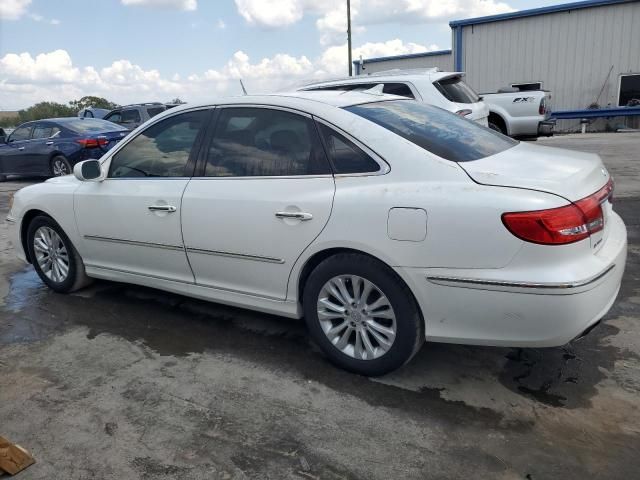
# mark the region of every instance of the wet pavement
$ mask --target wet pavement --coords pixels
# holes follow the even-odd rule
[[[623,288],[612,310],[590,334],[561,348],[516,349],[427,344],[409,365],[390,375],[373,380],[343,372],[330,365],[309,340],[304,323],[209,303],[139,287],[102,281],[72,295],[58,295],[45,288],[31,268],[18,263],[7,248],[5,224],[0,229],[0,433],[30,449],[38,462],[15,478],[267,479],[437,479],[462,478],[529,479],[638,478],[640,463],[640,186],[614,205],[628,225],[630,246]],[[0,185],[0,214],[6,214],[8,193],[23,184],[10,182]]]

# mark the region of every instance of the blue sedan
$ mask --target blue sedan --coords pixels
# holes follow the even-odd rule
[[[0,143],[0,181],[4,181],[8,175],[43,176],[60,176],[70,174],[75,164],[86,159],[97,159],[128,134],[128,130],[112,122],[90,118],[56,118],[24,123],[17,128],[5,139],[5,143]]]

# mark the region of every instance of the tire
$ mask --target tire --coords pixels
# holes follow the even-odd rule
[[[388,266],[368,256],[355,253],[336,254],[324,260],[312,271],[304,287],[303,306],[306,323],[313,339],[332,363],[351,372],[368,376],[380,376],[397,369],[406,363],[418,352],[424,341],[424,324],[415,300],[408,288]],[[357,299],[356,289],[360,294],[360,304],[354,308],[353,302],[349,308],[350,314],[337,313],[335,306],[341,307],[346,303],[330,293],[332,289],[345,299],[338,286],[337,279],[341,279],[349,297]],[[387,332],[395,330],[395,337],[390,341],[388,333],[382,334],[381,326]],[[364,294],[366,282],[370,282],[368,294]],[[373,310],[366,310],[365,305],[372,306]],[[360,348],[356,345],[360,336]],[[377,308],[376,303],[384,305]],[[369,343],[367,348],[365,336]]]
[[[29,225],[27,231],[27,245],[30,258],[36,272],[45,284],[54,291],[61,293],[68,293],[79,289],[91,283],[91,279],[86,275],[83,261],[75,248],[60,226],[50,217],[41,215],[34,218]],[[56,249],[54,262],[46,262],[50,256],[52,244]],[[60,266],[60,262],[67,265],[67,273],[63,275],[64,271]],[[55,268],[52,263],[58,263]],[[50,268],[46,269],[48,264]]]
[[[488,126],[489,128],[505,135],[506,135],[506,131],[505,133],[501,127],[496,124],[491,122],[488,122]]]
[[[64,156],[60,155],[56,155],[51,159],[50,166],[50,172],[52,177],[67,175],[72,173],[72,168],[70,163]]]

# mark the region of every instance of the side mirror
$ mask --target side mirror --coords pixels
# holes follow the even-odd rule
[[[79,163],[74,166],[73,173],[76,178],[82,181],[102,181],[102,174],[101,165],[98,160],[91,159]]]

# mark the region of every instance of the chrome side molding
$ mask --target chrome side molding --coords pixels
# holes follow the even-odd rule
[[[577,282],[551,282],[547,283],[531,282],[515,282],[507,281],[478,279],[461,277],[435,276],[427,275],[426,279],[431,282],[437,284],[458,284],[462,286],[469,286],[470,288],[495,287],[520,288],[533,289],[571,289],[583,287],[596,282],[605,276],[616,267],[614,263],[603,271],[596,275],[585,280]]]

